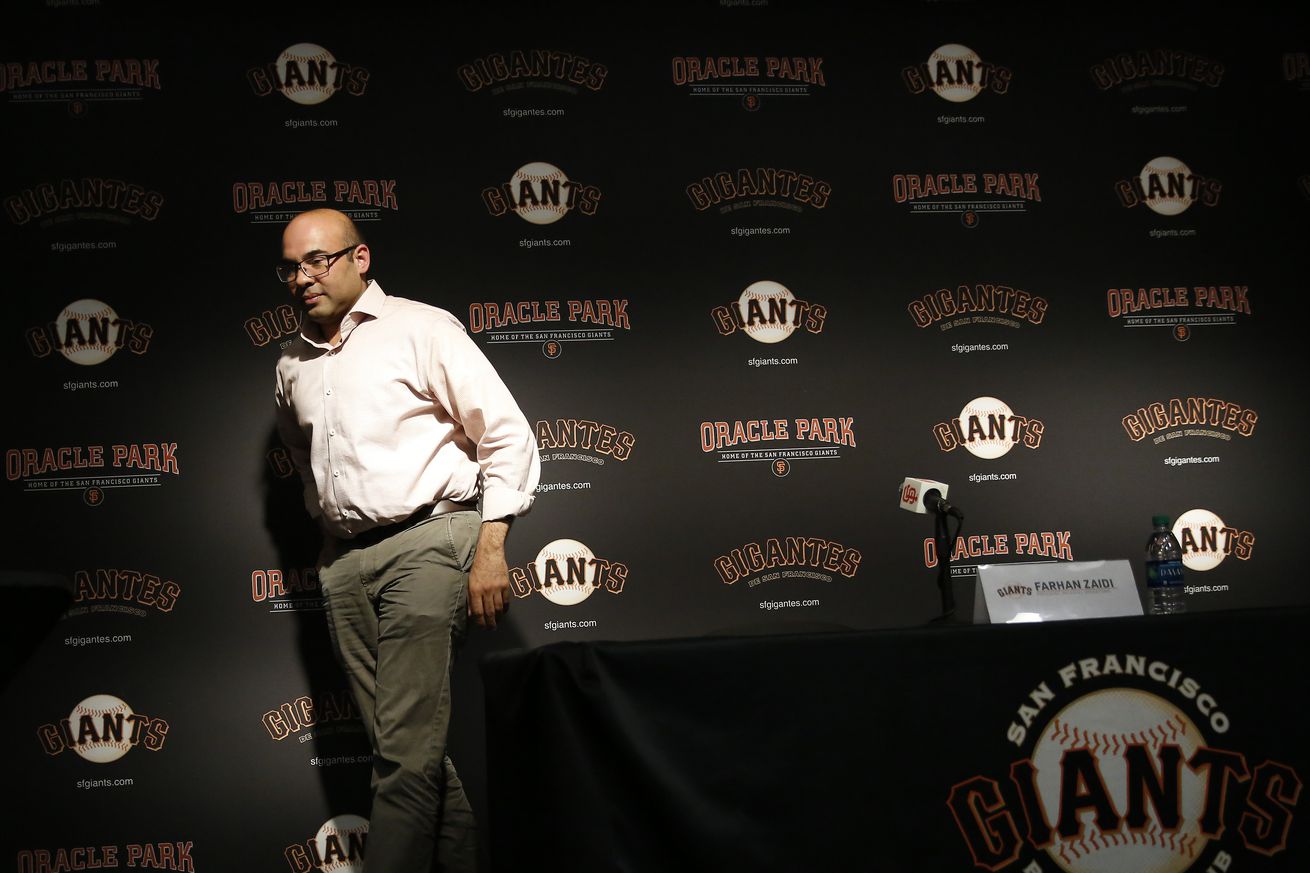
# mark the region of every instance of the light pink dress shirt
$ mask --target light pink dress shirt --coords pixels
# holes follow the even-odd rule
[[[330,347],[313,322],[305,321],[299,338],[283,352],[276,369],[277,428],[304,483],[306,509],[335,537],[347,539],[373,527],[405,519],[422,506],[442,501],[470,502],[477,499],[479,472],[483,477],[483,518],[489,520],[525,514],[532,505],[541,467],[533,431],[498,374],[455,317],[442,309],[387,294],[372,280],[341,324],[341,343]]]

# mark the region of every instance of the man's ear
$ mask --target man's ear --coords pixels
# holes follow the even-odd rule
[[[371,263],[371,254],[367,244],[362,243],[354,250],[353,255],[358,267],[358,271],[362,274],[367,272]]]

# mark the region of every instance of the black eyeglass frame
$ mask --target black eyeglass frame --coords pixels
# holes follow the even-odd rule
[[[363,243],[356,243],[337,252],[325,255],[319,254],[311,255],[293,265],[286,263],[281,263],[275,266],[275,272],[280,283],[289,284],[295,277],[295,271],[300,271],[308,278],[316,278],[329,272],[335,260],[359,247]],[[320,258],[326,258],[323,269],[316,273],[310,273],[305,266],[306,261],[315,260]],[[289,275],[283,275],[285,270]]]

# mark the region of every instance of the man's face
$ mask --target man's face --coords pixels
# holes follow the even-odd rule
[[[326,273],[310,278],[300,269],[288,287],[310,319],[322,325],[335,327],[360,297],[368,283],[361,273],[367,271],[369,255],[367,247],[361,244],[353,253],[335,258]],[[303,215],[292,220],[284,231],[282,256],[285,261],[295,263],[314,255],[330,255],[348,246],[341,227],[328,216]]]

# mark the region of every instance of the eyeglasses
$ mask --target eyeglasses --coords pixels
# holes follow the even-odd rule
[[[296,277],[297,271],[303,272],[307,278],[315,278],[328,272],[335,260],[357,248],[362,243],[357,243],[334,253],[312,255],[295,264],[287,262],[278,264],[275,269],[279,281],[284,284],[292,282]]]

